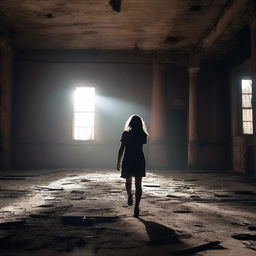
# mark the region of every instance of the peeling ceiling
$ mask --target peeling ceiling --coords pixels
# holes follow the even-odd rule
[[[121,50],[131,50],[135,49],[144,50],[157,50],[161,51],[172,50],[180,50],[189,49],[197,44],[198,42],[213,25],[229,1],[225,0],[113,0],[15,0],[0,0],[0,26],[1,30],[13,35],[14,45],[18,48],[50,49],[48,48],[71,49]]]

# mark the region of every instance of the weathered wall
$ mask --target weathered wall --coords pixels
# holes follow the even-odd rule
[[[92,58],[88,62],[81,56],[66,57],[58,52],[51,52],[44,55],[38,50],[29,55],[23,52],[18,54],[15,63],[15,68],[13,130],[13,166],[27,168],[66,167],[115,168],[118,146],[124,123],[129,115],[136,113],[143,116],[150,132],[152,123],[152,94],[153,68],[151,63],[118,63],[104,62],[92,63]],[[229,103],[228,84],[226,72],[220,67],[206,65],[200,70],[199,99],[200,167],[205,168],[230,168],[229,121]],[[188,74],[186,68],[173,65],[167,65],[162,76],[165,85],[163,89],[162,97],[166,108],[165,114],[166,118],[165,123],[166,134],[161,143],[166,145],[168,160],[166,168],[187,168],[187,130]],[[96,101],[95,142],[75,143],[72,139],[72,93],[74,80],[89,80],[95,84],[97,97]],[[157,168],[151,154],[145,147],[145,152],[149,168]],[[161,153],[157,150],[153,153],[156,160]]]
[[[188,73],[186,68],[181,66],[169,65],[167,69],[166,79],[167,85],[167,95],[168,99],[167,104],[167,140],[169,160],[169,166],[172,168],[187,168],[187,139],[187,132],[188,92]]]
[[[213,65],[203,64],[200,70],[199,77],[199,103],[198,107],[199,115],[199,127],[198,125],[199,133],[199,165],[201,168],[216,169],[226,169],[231,167],[230,152],[230,121],[229,100],[228,73],[225,68],[219,65]]]
[[[11,145],[11,121],[12,103],[11,98],[12,100],[12,87],[13,65],[13,54],[12,47],[10,44],[9,40],[0,37],[0,169],[5,169],[10,167]]]
[[[115,168],[120,137],[125,121],[130,115],[135,113],[143,116],[147,125],[149,122],[149,113],[151,101],[152,69],[151,64],[132,64],[86,63],[86,60],[78,62],[65,62],[65,58],[58,62],[58,57],[51,56],[51,60],[39,61],[35,52],[28,61],[25,56],[20,55],[16,61],[15,70],[14,105],[13,128],[13,164],[17,167],[66,167]],[[89,80],[95,84],[97,97],[96,102],[96,130],[95,134],[96,140],[92,143],[75,143],[72,139],[72,84],[72,80]]]
[[[230,73],[230,79],[231,105],[232,113],[231,117],[232,133],[232,165],[234,170],[242,172],[246,172],[246,166],[250,165],[253,160],[248,158],[253,144],[253,135],[242,135],[242,126],[241,119],[242,121],[241,112],[241,79],[244,77],[251,77],[252,73],[251,66],[251,60],[247,58],[247,60],[232,69]]]

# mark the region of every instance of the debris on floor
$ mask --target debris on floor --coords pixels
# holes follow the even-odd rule
[[[149,187],[155,188],[159,188],[160,186],[161,185],[148,184],[144,184],[143,187],[147,187],[151,188]]]
[[[211,242],[201,245],[197,246],[187,249],[179,251],[173,252],[169,255],[175,256],[179,256],[188,255],[194,254],[198,252],[201,252],[209,250],[222,250],[227,249],[220,245],[221,242],[219,241],[213,241],[215,242]]]
[[[249,240],[256,241],[256,235],[254,234],[239,234],[231,236],[235,239],[240,240]]]
[[[66,169],[64,170],[47,170],[13,171],[12,175],[8,172],[2,173],[0,181],[0,245],[1,255],[16,256],[32,256],[37,255],[58,256],[78,255],[103,256],[143,256],[188,255],[255,256],[256,247],[255,218],[256,214],[255,203],[256,184],[248,181],[238,174],[220,172],[194,171],[147,171],[147,177],[143,178],[143,193],[140,208],[141,217],[133,218],[134,205],[128,206],[124,180],[120,178],[120,173],[110,170],[98,170]],[[221,254],[213,250],[222,250]]]

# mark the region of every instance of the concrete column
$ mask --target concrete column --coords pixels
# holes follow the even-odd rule
[[[168,168],[168,154],[166,137],[167,121],[167,109],[166,86],[166,78],[167,66],[164,64],[158,64],[154,59],[153,64],[153,75],[152,88],[151,111],[150,129],[149,130],[150,134],[149,141],[148,164],[150,168],[159,169],[164,169]]]
[[[10,167],[11,163],[10,164],[11,154],[11,119],[12,91],[13,59],[13,55],[12,48],[8,40],[0,37],[0,169],[6,169]]]
[[[190,67],[189,70],[189,103],[188,116],[189,114],[188,121],[188,167],[192,169],[197,168],[198,166],[198,150],[199,146],[198,121],[198,79],[199,67]]]
[[[252,88],[253,96],[252,100],[253,112],[253,131],[254,137],[253,135],[254,141],[254,171],[253,176],[256,177],[256,17],[254,17],[252,22],[251,25],[251,51],[252,69]]]

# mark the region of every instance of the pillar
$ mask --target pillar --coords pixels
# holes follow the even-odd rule
[[[12,90],[12,83],[13,55],[12,48],[8,39],[0,37],[0,169],[6,169],[10,167],[11,163],[11,122]]]
[[[199,144],[198,123],[198,79],[199,67],[190,67],[189,70],[189,99],[188,120],[188,167],[192,169],[198,168],[198,156]]]
[[[149,168],[160,169],[164,169],[168,168],[168,150],[166,138],[167,138],[167,114],[166,81],[166,76],[167,68],[166,64],[160,64],[153,60],[153,72],[152,87],[151,110],[150,126],[149,133],[150,131],[148,154],[148,164]]]

